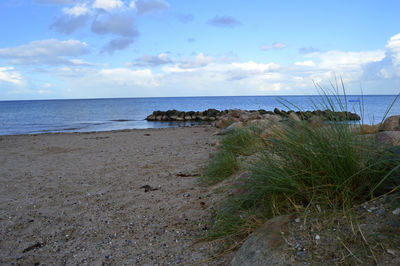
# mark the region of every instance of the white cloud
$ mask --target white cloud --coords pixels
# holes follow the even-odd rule
[[[179,66],[180,68],[187,69],[191,69],[196,68],[203,67],[215,61],[215,59],[211,56],[204,55],[203,53],[200,53],[196,56],[195,56],[194,60],[186,59],[180,61]]]
[[[392,79],[396,79],[400,82],[400,33],[391,37],[386,46],[385,47],[384,55],[382,59],[378,61],[371,62],[367,64],[363,68],[364,72],[362,77],[367,80],[374,81],[385,79],[389,80]]]
[[[186,58],[175,58],[169,54],[163,53],[152,55],[145,55],[136,59],[125,67],[112,68],[108,67],[99,68],[80,67],[87,63],[79,59],[68,59],[69,64],[57,69],[53,73],[54,77],[65,82],[64,88],[71,88],[71,97],[123,97],[146,96],[185,96],[208,95],[274,95],[315,93],[313,81],[320,83],[333,81],[335,76],[343,78],[349,93],[360,93],[360,83],[366,94],[376,92],[376,85],[373,90],[368,90],[369,79],[366,78],[366,73],[375,73],[374,78],[380,82],[384,82],[395,79],[395,83],[384,84],[400,84],[397,60],[399,53],[399,36],[395,35],[388,42],[384,50],[364,51],[316,51],[300,55],[295,62],[285,65],[264,61],[242,61],[237,58],[227,60],[223,58],[202,53]],[[386,86],[380,93],[393,93],[398,87],[391,88]],[[0,57],[4,55],[4,50],[0,50]],[[15,71],[8,68],[8,72]]]
[[[231,65],[242,70],[247,71],[257,71],[262,72],[266,71],[275,70],[279,69],[280,65],[273,63],[269,63],[265,64],[261,63],[256,63],[253,61],[248,61],[250,62],[242,63],[234,63]]]
[[[134,65],[144,67],[156,67],[162,65],[169,64],[173,62],[168,56],[166,53],[161,53],[156,56],[149,55],[145,55],[141,57],[136,59]]]
[[[87,44],[83,42],[77,40],[73,40],[59,41],[55,39],[50,39],[48,40],[34,41],[28,44],[15,47],[8,48],[4,48],[0,49],[0,58],[4,58],[9,60],[13,64],[29,65],[42,64],[74,64],[70,61],[66,57],[72,56],[73,57],[85,54],[87,51]]]
[[[139,16],[149,13],[160,12],[165,11],[169,9],[169,4],[164,0],[137,0],[133,2],[131,2],[130,7],[138,9],[137,10],[138,17]]]
[[[66,14],[73,16],[80,16],[88,14],[90,11],[90,10],[86,3],[82,3],[84,4],[78,4],[73,7],[69,8],[63,8],[62,11]]]
[[[261,50],[268,51],[266,50],[277,49],[282,49],[286,47],[287,46],[283,43],[279,42],[276,42],[271,45],[261,45]]]
[[[22,76],[19,72],[15,71],[13,67],[0,67],[0,84],[3,82],[10,83],[16,85],[24,85],[25,83]]]
[[[52,84],[50,83],[44,83],[43,86],[43,88],[48,88],[52,87]]]
[[[306,60],[308,61],[296,62],[295,61],[295,65],[298,66],[304,66],[313,67],[317,65],[311,60]]]
[[[102,9],[109,12],[113,10],[114,9],[124,6],[124,3],[120,0],[97,0],[93,3],[92,7],[95,8]]]
[[[90,16],[88,15],[75,16],[73,15],[65,15],[64,13],[64,15],[57,17],[53,23],[49,26],[49,28],[61,33],[68,34],[70,34],[82,27],[86,26],[86,25],[89,20]]]
[[[305,55],[305,57],[314,58],[319,61],[317,64],[319,67],[324,68],[331,70],[361,69],[362,65],[370,62],[377,61],[381,60],[385,55],[383,50],[379,50],[375,51],[350,52],[336,51],[316,52]]]
[[[104,69],[100,71],[98,75],[99,79],[105,82],[117,85],[118,86],[129,86],[134,85],[132,86],[151,87],[156,87],[160,85],[156,80],[151,70],[150,69],[136,70],[132,70],[124,68],[113,68],[111,69]]]
[[[388,43],[385,48],[387,52],[387,56],[391,56],[392,57],[392,61],[395,68],[398,72],[400,76],[400,33],[399,33],[390,38],[389,42]]]
[[[112,34],[127,37],[134,37],[138,36],[138,32],[134,24],[135,19],[132,14],[124,13],[123,14],[119,13],[115,13],[115,14],[100,16],[95,19],[92,24],[91,27],[92,32],[99,34]]]
[[[120,37],[118,38],[112,39],[111,41],[102,48],[101,53],[108,52],[106,53],[112,54],[117,51],[120,50],[122,50],[128,47],[134,42],[134,38],[128,37]]]

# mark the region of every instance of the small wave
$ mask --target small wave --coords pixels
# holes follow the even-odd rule
[[[144,120],[140,120],[128,119],[118,119],[114,120],[110,120],[108,121],[115,122],[127,122],[138,121],[142,121]]]

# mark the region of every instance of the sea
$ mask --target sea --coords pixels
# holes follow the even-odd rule
[[[256,110],[263,109],[268,111],[276,108],[286,110],[313,110],[317,109],[326,110],[326,105],[320,96],[221,96],[219,97],[174,97],[152,98],[119,98],[97,99],[37,100],[5,101],[0,101],[0,135],[36,134],[45,133],[72,132],[93,132],[115,130],[176,127],[193,125],[197,123],[179,122],[149,122],[144,119],[155,110],[167,111],[173,109],[181,111],[202,111],[212,108],[219,110],[233,109]],[[397,95],[347,95],[346,97],[339,96],[342,107],[336,105],[337,110],[344,109],[356,113],[363,117],[364,124],[375,124],[381,122],[390,106],[393,105],[387,115],[400,115],[400,100],[392,104]]]

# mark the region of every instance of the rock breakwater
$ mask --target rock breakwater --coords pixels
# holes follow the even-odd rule
[[[203,111],[186,111],[188,112],[174,110],[162,111],[155,111],[145,119],[148,121],[207,121],[212,122],[218,120],[223,117],[229,116],[230,117],[236,118],[244,122],[257,119],[262,119],[264,115],[277,115],[283,118],[289,118],[293,112],[295,114],[302,120],[307,120],[315,116],[319,117],[323,120],[336,120],[345,121],[352,120],[356,121],[360,120],[360,116],[354,113],[348,112],[333,112],[329,110],[304,111],[287,111],[276,108],[272,111],[267,111],[262,109],[258,110],[247,110],[231,109],[222,111],[214,109],[210,109]]]

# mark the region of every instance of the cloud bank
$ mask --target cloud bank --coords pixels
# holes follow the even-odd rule
[[[55,39],[51,39],[47,40],[34,41],[28,44],[9,48],[4,48],[0,49],[0,57],[8,60],[10,64],[19,65],[36,65],[45,64],[49,65],[70,64],[74,65],[74,62],[66,57],[77,57],[86,54],[88,51],[86,43],[75,40],[60,41]]]

